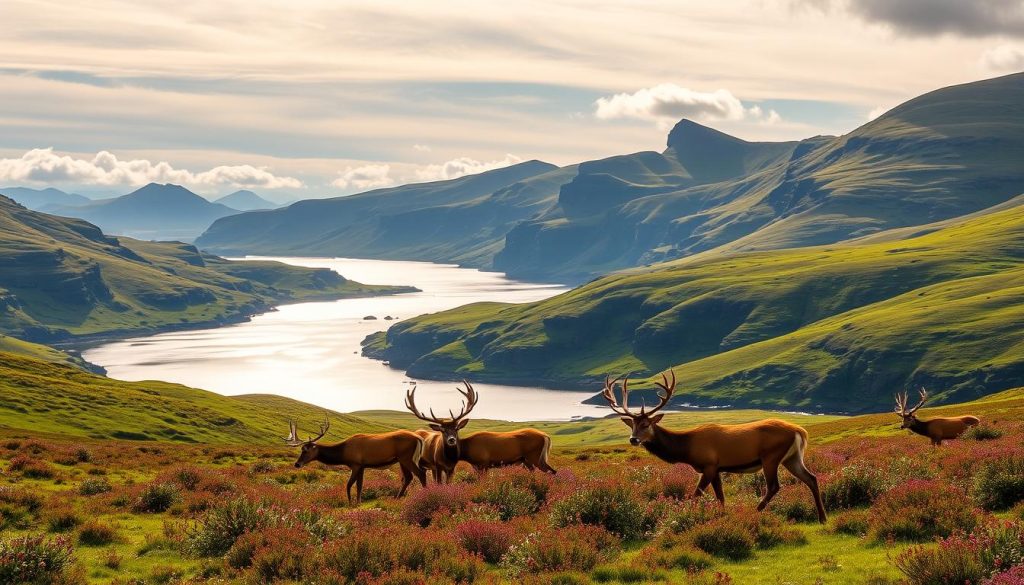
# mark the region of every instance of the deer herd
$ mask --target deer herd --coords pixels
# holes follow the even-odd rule
[[[467,462],[479,475],[491,468],[518,464],[552,474],[556,472],[548,462],[551,439],[546,433],[528,428],[505,432],[480,431],[460,437],[479,398],[471,383],[463,381],[464,388],[457,388],[464,400],[458,414],[449,409],[448,416],[437,416],[430,407],[425,414],[415,403],[415,386],[406,392],[405,407],[430,428],[413,431],[401,430],[376,434],[356,434],[335,445],[320,445],[331,424],[325,419],[318,436],[300,440],[295,422],[290,423],[286,444],[302,448],[294,465],[298,468],[315,461],[327,466],[344,466],[352,470],[346,489],[351,504],[351,486],[356,485],[356,504],[361,501],[364,470],[399,465],[403,481],[398,497],[404,496],[414,477],[425,487],[429,470],[435,483],[450,483],[459,462]],[[776,418],[741,424],[706,424],[680,432],[660,426],[664,414],[659,412],[672,400],[677,382],[673,371],[656,381],[658,404],[649,410],[643,403],[639,411],[629,410],[629,378],[606,379],[601,395],[630,430],[629,444],[642,447],[668,464],[687,464],[701,474],[693,496],[699,498],[710,485],[719,504],[725,504],[721,473],[744,474],[763,472],[767,488],[756,509],[763,510],[780,489],[778,474],[780,465],[807,487],[813,496],[820,523],[827,520],[816,477],[803,463],[809,435],[803,427]],[[941,417],[921,421],[915,414],[929,398],[922,387],[918,404],[907,411],[907,392],[896,396],[896,414],[902,418],[901,428],[929,438],[934,446],[955,438],[981,421],[975,416]]]

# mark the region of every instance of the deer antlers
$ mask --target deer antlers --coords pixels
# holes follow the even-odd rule
[[[465,386],[465,390],[456,386],[456,388],[465,399],[462,404],[459,415],[457,415],[450,409],[449,411],[451,423],[455,423],[460,421],[468,415],[474,408],[478,400],[478,396],[469,381],[464,379],[462,382]],[[444,418],[439,418],[434,414],[432,409],[429,410],[429,416],[421,412],[416,406],[414,400],[414,394],[416,390],[416,385],[407,391],[405,406],[409,410],[419,419],[437,424],[443,424],[446,422]]]
[[[311,436],[305,441],[298,438],[298,432],[296,423],[293,421],[289,421],[289,436],[284,439],[287,445],[292,446],[296,446],[308,443],[314,443],[323,437],[328,431],[330,427],[329,419],[325,414],[325,419],[323,423],[320,423],[320,434],[315,438]]]
[[[905,392],[901,395],[897,393],[895,396],[896,402],[895,412],[904,417],[911,416],[926,403],[928,396],[927,390],[922,387],[919,391],[920,400],[918,404],[912,408],[909,412],[906,411],[906,407],[909,393]]]
[[[621,378],[622,398],[621,403],[616,399],[615,384],[621,379],[606,377],[604,389],[601,394],[609,404],[610,408],[618,414],[635,418],[653,414],[668,404],[674,392],[676,384],[676,378],[673,370],[669,370],[671,378],[662,373],[662,381],[654,384],[663,390],[664,394],[658,392],[659,404],[648,412],[642,400],[641,412],[637,413],[631,412],[628,408],[628,376]]]

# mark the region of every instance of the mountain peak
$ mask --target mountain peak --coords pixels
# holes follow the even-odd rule
[[[675,125],[668,136],[667,147],[678,151],[691,147],[704,149],[711,143],[746,144],[747,142],[743,140],[688,119],[683,118]]]

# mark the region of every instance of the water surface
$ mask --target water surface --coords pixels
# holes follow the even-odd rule
[[[106,368],[110,377],[127,381],[166,380],[229,395],[263,393],[286,396],[342,412],[375,409],[401,410],[410,379],[401,371],[360,356],[360,342],[367,334],[384,330],[395,321],[384,321],[385,315],[403,319],[478,301],[526,302],[543,299],[567,290],[562,286],[515,281],[495,273],[430,263],[329,258],[270,258],[296,265],[331,268],[348,278],[371,284],[414,285],[423,292],[392,296],[287,305],[253,318],[250,322],[218,328],[166,333],[109,343],[83,352],[86,359]],[[564,420],[576,416],[602,416],[609,411],[580,403],[594,392],[575,392],[486,384],[474,384],[481,397],[473,416],[509,420]],[[453,382],[418,381],[417,404],[446,412],[449,407],[457,408],[461,398],[455,391]],[[364,320],[372,315],[378,320]]]

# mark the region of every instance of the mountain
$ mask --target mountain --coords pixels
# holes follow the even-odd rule
[[[281,209],[248,213],[217,220],[195,243],[202,248],[220,253],[332,255],[369,258],[424,260],[453,262],[480,267],[490,267],[492,257],[500,248],[506,232],[518,222],[540,213],[555,203],[559,186],[575,173],[575,167],[561,169],[540,161],[529,161],[508,167],[450,180],[388,188],[337,198],[299,201]]]
[[[274,209],[280,206],[263,198],[251,191],[247,190],[240,190],[215,200],[214,203],[220,204],[232,209],[243,211]]]
[[[274,262],[234,262],[200,252],[194,246],[178,242],[150,242],[107,236],[96,226],[82,220],[59,217],[29,210],[6,197],[0,197],[0,332],[30,341],[49,341],[116,332],[136,332],[238,321],[283,302],[375,295],[415,290],[408,287],[384,287],[361,284],[347,279],[330,270],[302,268]]]
[[[515,305],[482,303],[406,320],[364,341],[364,352],[424,378],[459,378],[597,389],[605,375],[631,372],[642,379],[673,367],[682,383],[678,403],[764,407],[792,410],[865,412],[888,408],[893,391],[926,385],[940,402],[961,401],[1024,384],[1024,241],[1024,195],[1015,202],[975,216],[853,243],[782,250],[708,254],[607,276],[542,302]]]
[[[692,176],[706,181],[698,186],[682,182],[676,190],[650,180],[659,176],[639,173],[615,159],[582,164],[579,178],[562,187],[558,205],[545,216],[522,223],[511,231],[493,266],[514,276],[581,281],[618,269],[688,256],[721,247],[730,250],[762,250],[832,243],[893,228],[939,221],[993,206],[1024,191],[1024,85],[1024,73],[937,90],[908,102],[844,136],[813,138],[768,149],[715,133],[685,120],[670,133],[666,158],[673,154]],[[585,198],[590,205],[580,207],[578,200]]]
[[[33,210],[39,211],[49,207],[75,207],[89,204],[92,200],[82,195],[66,193],[54,188],[36,189],[21,187],[0,188],[0,195],[4,195]]]
[[[216,219],[238,213],[238,210],[210,201],[178,185],[151,183],[135,191],[120,197],[97,201],[77,207],[48,207],[46,211],[53,214],[80,218],[95,224],[110,233],[150,240],[177,240],[190,241],[199,235]]]

